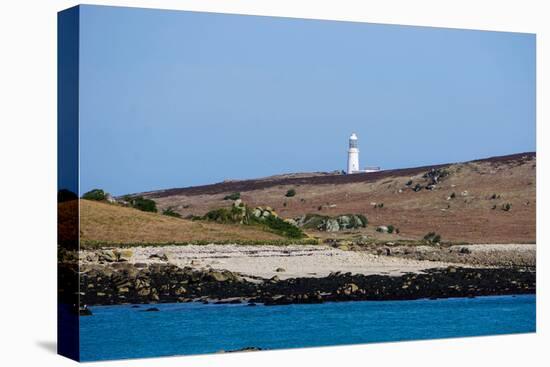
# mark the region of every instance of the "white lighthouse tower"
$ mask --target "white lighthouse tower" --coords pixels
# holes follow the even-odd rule
[[[349,138],[348,161],[347,173],[350,174],[360,172],[359,165],[359,151],[357,142],[358,138],[354,131]]]

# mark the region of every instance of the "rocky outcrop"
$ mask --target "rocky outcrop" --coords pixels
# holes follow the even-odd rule
[[[452,267],[440,269],[433,269],[419,274],[411,273],[400,276],[344,274],[337,272],[323,278],[294,278],[281,280],[277,276],[267,280],[247,281],[238,274],[225,270],[195,270],[188,267],[180,268],[173,265],[161,263],[141,265],[122,262],[106,265],[83,265],[80,270],[80,302],[87,305],[108,304],[174,302],[198,301],[220,303],[236,303],[247,302],[252,305],[260,303],[267,305],[277,305],[297,303],[318,303],[328,301],[371,300],[399,300],[425,298],[469,297],[478,296],[535,293],[535,271],[528,269],[499,269],[495,268],[479,269]]]
[[[362,228],[367,226],[368,220],[364,215],[358,214],[353,214],[339,215],[334,217],[318,215],[319,214],[309,214],[293,219],[297,226],[308,229],[314,229],[322,231],[331,232]]]
[[[257,207],[252,210],[252,214],[254,217],[259,219],[266,218],[273,216],[278,217],[278,215],[271,207],[267,206],[268,207]]]
[[[249,300],[255,303],[263,303],[267,305],[276,305],[296,303],[316,303],[328,301],[381,300],[407,300],[427,298],[472,297],[478,296],[522,294],[535,293],[535,272],[522,270],[488,269],[471,269],[450,267],[443,269],[434,269],[422,274],[407,274],[397,277],[378,275],[369,276],[335,273],[325,278],[304,278],[290,279],[276,283],[263,290],[262,296]]]
[[[86,254],[85,261],[96,261],[100,263],[122,262],[126,262],[131,260],[133,255],[133,251],[129,249],[105,249],[94,252]]]
[[[211,294],[218,294],[225,295],[224,287],[229,287],[231,292],[242,293],[249,293],[249,287],[245,285],[244,289],[236,284],[245,284],[241,277],[227,270],[206,270],[202,271],[194,270],[188,267],[182,268],[173,265],[160,263],[148,264],[114,263],[108,266],[96,265],[82,265],[81,270],[81,302],[88,304],[146,303],[157,302],[181,302]],[[227,285],[235,283],[232,287]]]

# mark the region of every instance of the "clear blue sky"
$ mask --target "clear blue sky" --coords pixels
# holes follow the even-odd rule
[[[85,6],[81,8],[80,83],[80,193],[99,187],[117,195],[159,189],[212,183],[231,178],[250,178],[288,172],[327,171],[346,168],[347,137],[353,131],[358,133],[361,164],[393,168],[459,161],[535,150],[535,35],[524,34],[265,17],[107,7]]]

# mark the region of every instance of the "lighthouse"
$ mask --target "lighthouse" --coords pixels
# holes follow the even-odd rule
[[[358,137],[354,131],[349,138],[348,160],[347,173],[350,174],[360,172],[359,165],[359,151],[357,141],[358,143]]]

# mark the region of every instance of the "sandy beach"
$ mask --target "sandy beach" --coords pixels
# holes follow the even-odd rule
[[[359,251],[346,251],[323,245],[257,246],[229,245],[199,245],[151,247],[132,247],[132,253],[129,263],[166,263],[162,255],[168,256],[168,263],[181,267],[190,267],[196,269],[210,268],[220,270],[227,270],[251,277],[270,278],[276,275],[281,279],[301,277],[324,277],[333,272],[337,272],[370,275],[374,274],[397,275],[410,272],[416,273],[429,268],[450,266],[451,263],[435,261],[424,261],[395,257],[381,256]],[[89,251],[83,251],[81,256],[85,259],[89,255]]]
[[[276,276],[280,279],[303,277],[324,277],[334,272],[368,275],[377,274],[398,276],[407,273],[418,273],[430,268],[447,267],[460,263],[463,267],[473,267],[480,264],[473,262],[469,265],[466,260],[456,261],[450,260],[456,257],[449,256],[443,259],[450,261],[422,260],[400,256],[385,256],[366,251],[347,251],[325,245],[252,246],[238,245],[210,245],[199,245],[150,247],[133,247],[128,262],[134,264],[170,263],[179,267],[189,267],[199,270],[210,269],[231,271],[252,279],[257,278],[267,279]],[[467,248],[472,259],[488,256],[492,258],[499,258],[503,256],[507,258],[531,256],[535,259],[536,245],[532,244],[474,244],[454,247],[439,251],[455,255],[460,249]],[[81,251],[81,260],[86,263],[90,258],[94,251]]]
[[[342,248],[325,245],[265,245],[259,246],[228,244],[211,245],[145,246],[126,248],[107,248],[80,251],[81,295],[87,304],[105,304],[170,302],[261,303],[269,305],[279,305],[297,303],[318,303],[328,301],[371,300],[397,300],[427,298],[470,297],[485,295],[528,294],[535,293],[534,259],[536,255],[536,245],[474,245],[446,246],[367,245]]]

